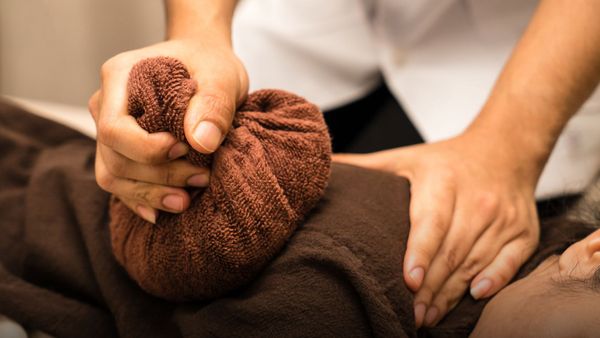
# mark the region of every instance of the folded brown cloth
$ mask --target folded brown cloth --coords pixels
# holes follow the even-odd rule
[[[156,225],[142,220],[117,199],[113,200],[110,211],[111,221],[110,225],[113,249],[116,258],[143,289],[152,294],[169,300],[186,300],[214,298],[248,283],[283,246],[308,212],[312,209],[322,196],[330,174],[331,145],[329,135],[321,113],[316,106],[293,94],[276,90],[263,90],[251,94],[237,112],[231,129],[217,152],[211,157],[192,150],[186,157],[192,164],[203,166],[212,165],[210,185],[203,191],[192,192],[192,201],[189,209],[180,214],[160,213]],[[186,142],[183,127],[183,119],[188,103],[196,88],[183,64],[174,58],[159,57],[143,60],[132,68],[129,79],[129,112],[147,132],[169,131],[180,141]]]

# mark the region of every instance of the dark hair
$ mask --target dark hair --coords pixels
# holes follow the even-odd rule
[[[584,278],[574,277],[576,276],[569,275],[563,278],[557,279],[552,279],[552,284],[564,294],[576,294],[582,291],[596,293],[600,294],[600,266],[596,268],[592,274]]]
[[[555,225],[559,224],[573,230],[574,234],[567,244],[570,245],[582,239],[589,234],[600,228],[600,177],[598,177],[577,202],[567,212],[551,221]],[[575,293],[582,290],[600,293],[600,265],[588,276],[584,278],[579,278],[570,274],[563,278],[557,280],[553,280],[553,284],[566,293]]]

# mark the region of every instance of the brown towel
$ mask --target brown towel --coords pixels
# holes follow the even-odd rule
[[[160,213],[155,226],[139,218],[116,198],[111,205],[111,235],[114,254],[130,275],[143,289],[152,294],[169,300],[184,300],[213,298],[248,283],[284,245],[304,217],[315,205],[323,194],[330,172],[331,144],[322,114],[316,106],[293,94],[275,90],[265,90],[252,93],[236,114],[232,127],[218,151],[211,157],[192,151],[186,157],[191,163],[201,166],[213,165],[210,184],[207,190],[192,192],[193,198],[189,209],[181,214]],[[129,110],[143,128],[150,132],[168,131],[181,141],[186,142],[183,130],[183,117],[189,100],[195,91],[195,86],[183,64],[172,58],[160,57],[141,61],[131,70],[129,82]]]

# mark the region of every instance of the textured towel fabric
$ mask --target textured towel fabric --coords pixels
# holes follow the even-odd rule
[[[110,226],[114,253],[118,260],[143,289],[152,294],[169,300],[184,300],[213,298],[248,283],[284,245],[301,221],[322,196],[329,177],[331,150],[329,135],[321,113],[316,106],[293,94],[275,90],[263,90],[251,94],[236,114],[232,127],[218,151],[211,157],[192,150],[186,157],[191,163],[201,166],[212,166],[210,186],[204,191],[193,192],[190,208],[181,214],[160,213],[155,226],[139,218],[116,198],[111,205]],[[129,112],[147,132],[168,131],[184,143],[183,118],[189,100],[196,90],[194,84],[182,63],[172,58],[159,57],[142,61],[133,67],[129,81]]]

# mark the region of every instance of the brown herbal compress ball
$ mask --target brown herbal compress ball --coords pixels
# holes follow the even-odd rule
[[[110,226],[113,251],[118,261],[144,290],[156,296],[171,300],[199,300],[213,298],[246,284],[279,252],[302,220],[321,198],[329,178],[331,150],[329,135],[321,113],[316,106],[295,95],[280,90],[261,90],[249,95],[248,99],[238,110],[231,129],[218,151],[211,157],[191,151],[187,159],[196,165],[211,166],[211,180],[208,188],[191,192],[192,200],[190,208],[181,214],[160,213],[156,225],[147,222],[137,216],[115,197],[112,201],[110,211]],[[183,116],[189,100],[195,91],[195,85],[182,63],[175,59],[160,57],[141,61],[132,69],[129,79],[129,111],[143,128],[150,132],[169,131],[184,143]]]

